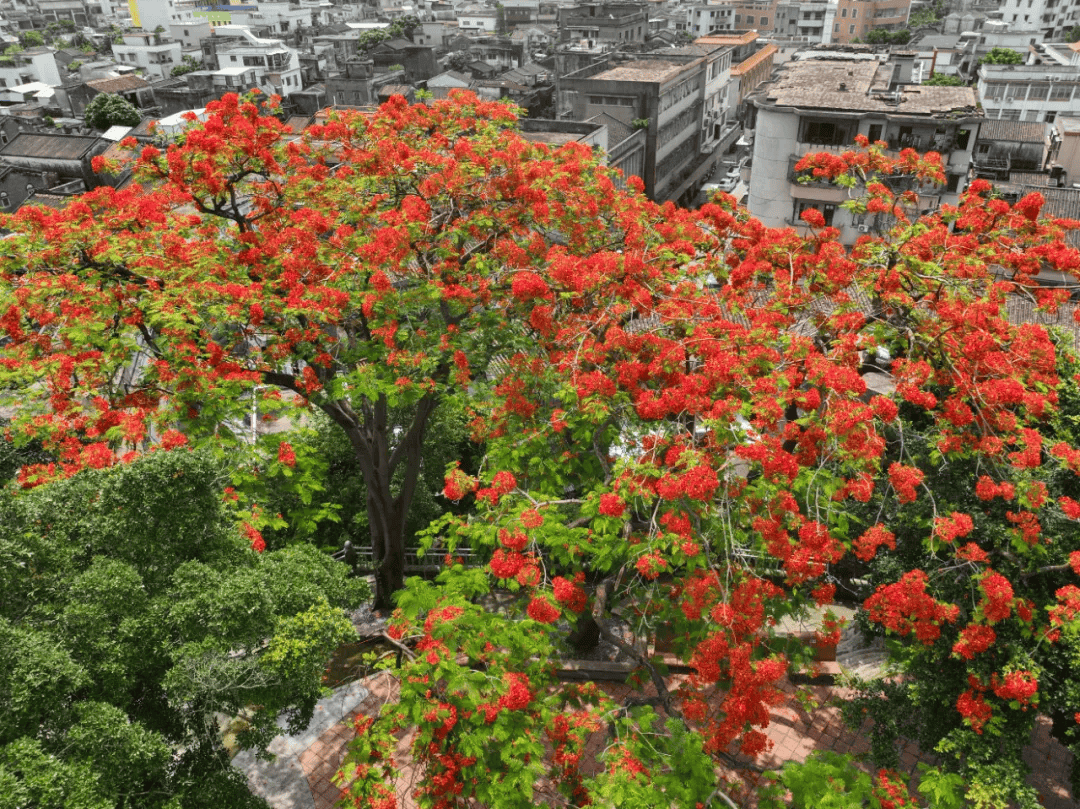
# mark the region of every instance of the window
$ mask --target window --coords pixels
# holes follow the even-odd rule
[[[957,130],[956,139],[956,148],[962,150],[966,150],[968,147],[970,136],[970,130],[964,129]]]
[[[792,222],[800,224],[803,224],[802,215],[806,210],[815,209],[822,213],[826,226],[832,226],[836,208],[834,204],[825,203],[810,201],[797,200],[794,202]]]
[[[949,174],[947,177],[947,185],[946,187],[947,193],[955,193],[957,192],[962,175],[956,174]]]
[[[1046,111],[1045,122],[1048,123],[1053,123],[1056,118],[1056,111]]]
[[[10,205],[10,200],[8,192],[0,192],[0,207],[4,208],[8,208]]]
[[[840,24],[835,22],[834,27],[834,33],[839,33],[840,29]]]
[[[851,124],[847,122],[804,120],[801,127],[800,142],[808,144],[838,146],[849,144],[853,139],[853,135],[850,129]]]
[[[867,136],[868,140],[872,143],[881,140],[883,128],[883,125],[879,124],[873,124],[869,126]]]
[[[1024,110],[1023,116],[1023,120],[1027,122],[1036,122],[1038,118],[1039,111],[1034,109]]]
[[[848,15],[848,10],[846,7],[843,9],[841,14],[842,18],[846,18]]]
[[[734,21],[735,23],[739,23],[741,21],[741,17],[739,14],[735,14]]]
[[[849,34],[854,34],[856,26],[853,24],[849,26]]]
[[[1073,85],[1059,82],[1052,85],[1050,91],[1050,100],[1070,100],[1072,96]]]
[[[858,18],[857,17],[858,8],[853,8],[852,11],[852,19]]]

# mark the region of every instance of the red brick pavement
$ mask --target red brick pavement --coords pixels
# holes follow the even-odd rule
[[[829,686],[803,686],[817,705],[807,712],[793,699],[771,711],[772,720],[766,731],[773,747],[755,763],[766,769],[781,767],[786,761],[804,761],[814,750],[829,750],[839,753],[863,754],[869,750],[867,727],[853,733],[843,725],[836,701],[848,697],[845,689]],[[370,695],[351,715],[325,733],[300,756],[317,809],[330,809],[340,797],[342,791],[331,782],[342,760],[347,743],[353,737],[352,718],[358,714],[377,716],[383,704],[396,698],[396,682],[386,673],[369,677]],[[1041,718],[1023,755],[1033,770],[1029,783],[1037,788],[1046,809],[1075,809],[1077,804],[1071,797],[1068,777],[1072,754],[1050,737],[1050,721]],[[415,807],[410,794],[414,785],[415,772],[406,766],[397,785],[399,806],[408,809]],[[902,770],[913,775],[919,762],[932,762],[934,758],[923,754],[911,743],[901,753]],[[607,743],[606,733],[600,732],[590,739],[583,760],[594,760]],[[600,686],[617,701],[633,692],[642,693],[625,685],[605,683]],[[398,746],[395,759],[400,762],[408,761],[407,739],[403,737]],[[744,806],[751,807],[755,804],[751,787],[740,798]],[[823,664],[824,673],[838,673],[837,665]]]

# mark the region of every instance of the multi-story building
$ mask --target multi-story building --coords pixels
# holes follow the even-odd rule
[[[977,90],[987,118],[1050,123],[1060,116],[1074,116],[1080,114],[1080,43],[1043,43],[1032,46],[1031,58],[1038,60],[1039,64],[1011,65],[981,64],[977,73]]]
[[[14,54],[0,55],[0,87],[14,87],[34,82],[40,82],[51,86],[60,85],[62,81],[54,50],[47,47],[36,47],[26,49]]]
[[[681,48],[636,56],[612,55],[560,78],[557,91],[557,108],[560,118],[584,121],[604,115],[622,122],[633,129],[646,131],[641,175],[646,194],[657,201],[677,200],[694,191],[720,155],[724,134],[726,97],[731,53],[729,48],[695,46],[690,52],[680,53]]]
[[[259,84],[272,86],[274,92],[284,97],[297,90],[302,89],[302,84],[299,55],[296,50],[287,46],[280,40],[256,37],[247,27],[229,25],[215,27],[214,35],[202,41],[203,64],[219,71],[241,68],[255,68]]]
[[[911,0],[719,0],[714,2],[689,6],[687,10],[687,30],[696,37],[719,31],[747,29],[774,36],[808,43],[847,44],[876,28],[891,30],[902,28],[907,24]]]
[[[648,32],[648,9],[644,4],[622,3],[592,3],[577,6],[560,8],[558,27],[561,42],[587,42],[591,45],[616,44],[632,42],[643,43]]]
[[[819,182],[794,171],[800,156],[813,152],[841,152],[852,148],[856,135],[887,142],[892,150],[907,148],[941,153],[946,168],[946,186],[912,185],[904,190],[917,191],[919,210],[933,209],[944,203],[955,204],[967,181],[974,147],[982,117],[973,88],[910,85],[914,54],[889,63],[872,54],[818,52],[811,58],[787,63],[775,78],[751,97],[756,115],[753,166],[748,199],[749,212],[770,227],[803,226],[801,215],[808,207],[820,210],[829,225],[839,228],[843,241],[853,243],[861,233],[887,226],[879,216],[856,216],[840,206],[849,198],[850,190]]]
[[[124,33],[122,43],[114,43],[113,48],[113,57],[122,64],[133,66],[144,71],[145,75],[152,79],[170,78],[172,69],[182,63],[182,45],[178,42],[173,42],[159,34],[142,31]]]
[[[1070,29],[1080,23],[1080,0],[1003,0],[999,7],[1002,21],[1014,29],[1030,29],[1037,30],[1043,39],[1052,39],[1059,38]]]

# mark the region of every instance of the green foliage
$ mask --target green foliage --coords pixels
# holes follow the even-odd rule
[[[1080,24],[1070,29],[1065,34],[1065,41],[1072,43],[1075,42],[1080,41]]]
[[[74,60],[68,64],[67,70],[71,73],[78,73],[83,63],[81,60]]]
[[[981,63],[986,64],[1016,65],[1023,64],[1024,58],[1022,54],[1014,50],[1003,47],[994,47],[987,55],[982,58]]]
[[[151,809],[257,805],[237,772],[230,770],[217,730],[217,716],[247,715],[251,727],[240,741],[261,750],[278,731],[277,718],[285,713],[290,729],[305,728],[321,690],[321,672],[333,648],[353,632],[342,610],[369,596],[364,582],[346,579],[346,568],[306,545],[256,555],[226,509],[220,486],[226,472],[204,452],[157,452],[112,470],[89,471],[18,495],[11,487],[0,494],[0,794],[20,796],[14,805],[92,808],[126,805],[124,796],[141,795],[139,806]]]
[[[908,43],[911,38],[911,32],[907,29],[892,31],[884,29],[873,29],[865,35],[863,41],[868,44],[883,45],[902,45]]]
[[[959,76],[936,73],[922,83],[927,86],[964,86],[963,80]]]
[[[20,41],[24,47],[29,48],[41,46],[45,45],[45,37],[39,32],[30,30],[21,34]]]
[[[173,67],[170,75],[173,77],[178,77],[203,68],[200,61],[189,55],[184,54],[181,64]]]
[[[113,126],[121,125],[135,127],[141,122],[141,116],[137,108],[119,95],[103,93],[94,97],[87,106],[84,112],[84,117],[88,125],[100,130],[105,130]]]

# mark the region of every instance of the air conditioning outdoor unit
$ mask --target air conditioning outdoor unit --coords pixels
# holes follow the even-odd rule
[[[862,224],[858,225],[858,227],[859,233],[868,233],[870,229],[868,225]]]

